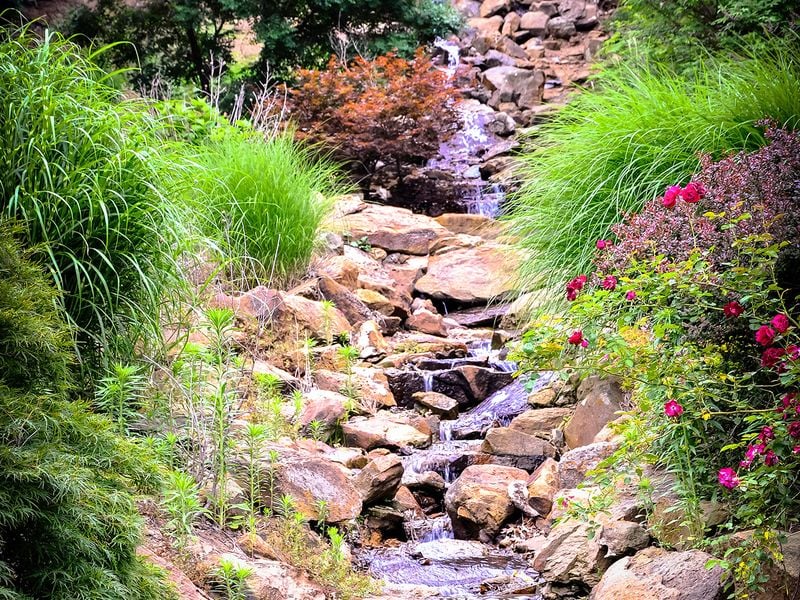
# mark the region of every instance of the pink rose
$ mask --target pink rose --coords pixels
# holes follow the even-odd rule
[[[778,332],[782,334],[786,333],[790,326],[790,322],[788,316],[784,314],[777,314],[772,318],[771,323],[772,327]]]
[[[662,204],[665,208],[672,209],[676,204],[677,198],[680,194],[682,190],[680,186],[675,186],[675,185],[667,188],[662,200]]]
[[[773,343],[776,336],[776,331],[771,327],[767,325],[763,325],[756,331],[755,336],[756,341],[763,346],[769,346]]]
[[[727,467],[719,470],[718,475],[719,484],[728,489],[733,489],[737,487],[740,483],[738,478],[735,472],[732,468]]]

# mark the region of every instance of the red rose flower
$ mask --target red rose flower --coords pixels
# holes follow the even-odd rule
[[[626,293],[625,298],[630,301],[635,300],[637,296],[636,292],[632,290],[631,290]]]
[[[602,239],[598,239],[596,243],[596,248],[599,250],[603,250],[610,246],[611,246],[611,242],[607,240]]]
[[[774,466],[778,464],[779,458],[774,451],[768,450],[764,457],[764,462],[766,466]]]
[[[576,330],[568,337],[568,342],[573,345],[583,345],[584,340],[582,330]]]
[[[776,336],[776,331],[771,327],[767,325],[763,325],[756,331],[755,336],[756,341],[763,346],[769,346],[773,343]]]
[[[739,480],[734,470],[728,467],[719,470],[718,475],[718,480],[720,484],[728,489],[733,489],[739,485]]]
[[[791,437],[796,438],[800,438],[800,421],[795,421],[790,423],[788,427],[788,432]]]
[[[774,367],[786,353],[786,349],[775,347],[770,347],[763,352],[761,360],[761,366],[767,368]]]
[[[687,186],[680,191],[680,195],[686,203],[696,203],[705,196],[705,190],[701,183],[694,182],[690,182]]]
[[[731,301],[723,306],[723,312],[726,317],[730,318],[734,318],[740,316],[744,311],[744,307],[736,301]]]
[[[784,314],[777,314],[772,318],[771,323],[772,327],[778,332],[782,334],[786,333],[790,326],[790,322],[788,317]]]
[[[667,188],[662,200],[662,205],[666,208],[672,209],[676,204],[677,198],[680,194],[682,190],[680,186],[671,186]]]

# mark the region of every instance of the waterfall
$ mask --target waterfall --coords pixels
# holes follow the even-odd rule
[[[437,38],[433,43],[434,46],[442,50],[447,54],[448,62],[446,72],[448,73],[448,77],[452,78],[454,76],[460,60],[460,51],[459,47],[456,43],[439,38]]]

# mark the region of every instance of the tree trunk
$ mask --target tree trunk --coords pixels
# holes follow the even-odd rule
[[[194,67],[196,77],[203,92],[210,93],[210,77],[208,72],[204,65],[202,53],[194,27],[188,25],[186,32],[189,44],[190,60]]]

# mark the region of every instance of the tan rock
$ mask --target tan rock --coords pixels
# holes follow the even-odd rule
[[[297,295],[283,294],[281,304],[271,320],[274,326],[288,332],[300,330],[320,340],[324,340],[341,333],[350,331],[351,325],[342,313],[335,307],[326,307],[321,303]]]
[[[453,300],[465,303],[486,303],[492,299],[505,297],[515,289],[516,270],[520,259],[513,248],[492,243],[488,243],[475,248],[456,250],[431,257],[427,273],[415,283],[416,292],[441,300]]]
[[[321,276],[317,283],[320,296],[324,299],[332,302],[335,306],[346,318],[353,328],[358,328],[364,321],[374,318],[370,308],[359,299],[356,294],[344,286],[338,283],[326,276]]]
[[[348,257],[337,255],[327,257],[317,265],[316,271],[326,275],[336,282],[352,291],[356,289],[358,280],[359,268],[357,264]]]
[[[354,477],[354,485],[361,494],[364,505],[368,505],[387,498],[393,498],[400,484],[404,470],[401,460],[396,455],[389,454],[375,457]]]
[[[555,448],[547,442],[539,438],[529,435],[518,430],[505,427],[496,427],[488,430],[481,446],[482,451],[493,455],[527,457],[532,456],[546,456],[551,457],[555,456]]]
[[[356,345],[360,351],[361,358],[366,359],[384,355],[389,351],[389,345],[380,330],[380,328],[375,321],[370,320],[363,323],[359,330]]]
[[[617,417],[617,413],[621,410],[621,404],[624,394],[617,383],[612,380],[595,377],[589,377],[580,384],[578,391],[578,402],[573,415],[566,427],[564,432],[566,441],[569,448],[575,448],[592,443],[595,437],[605,425]]]
[[[596,585],[605,571],[613,561],[605,556],[605,549],[600,545],[591,531],[589,524],[572,520],[558,522],[549,533],[546,544],[534,558],[534,568],[549,582],[565,584],[579,582],[589,586]]]
[[[392,502],[392,505],[403,512],[409,511],[413,514],[415,518],[423,518],[425,515],[424,511],[408,487],[402,485],[399,486]]]
[[[532,409],[524,412],[513,419],[508,427],[524,432],[529,435],[549,438],[551,430],[561,427],[571,412],[570,409],[557,407],[550,408]]]
[[[509,485],[516,481],[527,479],[527,473],[520,469],[496,465],[473,465],[465,469],[460,476],[451,486],[445,496],[445,508],[452,521],[454,534],[457,539],[477,539],[481,537],[487,540],[494,537],[506,521],[511,518],[516,510],[508,493]]]
[[[395,307],[390,300],[381,294],[373,290],[360,288],[356,290],[356,296],[371,309],[383,315],[390,316],[394,313]]]
[[[484,0],[481,4],[479,11],[480,17],[487,18],[495,15],[501,12],[507,12],[510,8],[510,0]]]
[[[348,378],[347,373],[318,369],[314,374],[315,382],[320,389],[337,392],[347,391],[354,392],[359,403],[368,408],[372,406],[385,407],[391,407],[396,405],[395,399],[391,391],[388,379],[382,370],[365,367],[352,367],[352,375]],[[353,390],[347,390],[349,384]]]
[[[587,473],[598,466],[601,461],[608,457],[619,448],[618,444],[606,442],[599,442],[580,447],[563,454],[559,463],[559,480],[562,488],[576,488],[585,478]]]
[[[532,406],[541,408],[550,407],[554,405],[556,401],[557,395],[556,391],[551,387],[545,387],[545,388],[532,392],[528,398],[528,404]]]
[[[540,38],[545,38],[547,31],[547,25],[550,19],[549,15],[543,12],[537,11],[533,11],[527,13],[522,16],[519,27],[521,29],[528,30],[534,36]]]
[[[501,32],[505,36],[511,36],[516,33],[520,26],[520,16],[515,12],[509,12],[505,17]]]
[[[324,425],[325,433],[331,433],[336,426],[347,415],[348,398],[338,392],[318,389],[311,389],[303,394],[304,406],[299,416],[299,422],[303,427],[308,428],[312,422],[316,421]]]
[[[651,547],[643,550],[631,557],[622,558],[609,568],[591,594],[590,600],[721,600],[726,597],[724,590],[724,571],[718,566],[708,570],[705,565],[713,557],[705,552],[693,550],[682,552],[673,552],[660,548]]]
[[[558,472],[558,462],[551,458],[547,458],[531,475],[528,480],[529,505],[542,515],[547,515],[550,513],[555,495],[559,489]]]
[[[424,333],[437,336],[446,337],[448,333],[448,329],[444,323],[442,316],[423,308],[416,311],[406,319],[406,327]]]
[[[455,419],[458,415],[458,404],[457,400],[443,394],[435,392],[417,392],[412,395],[415,402],[434,413],[446,419]]]
[[[388,413],[383,411],[371,418],[357,417],[344,424],[342,428],[346,444],[370,450],[377,447],[394,448],[415,447],[420,448],[430,446],[432,435],[430,429],[423,419],[408,415]]]
[[[480,36],[500,36],[500,31],[505,19],[501,15],[496,15],[488,18],[476,17],[467,20],[467,27],[477,30]]]
[[[458,234],[466,234],[472,236],[477,236],[489,240],[493,240],[499,237],[504,233],[505,227],[503,223],[482,215],[461,213],[446,213],[434,219],[439,223],[453,233]]]
[[[390,252],[400,252],[405,254],[422,255],[428,254],[431,243],[448,234],[447,230],[430,217],[413,213],[410,210],[382,205],[369,204],[362,210],[347,215],[343,220],[343,226],[354,239],[366,238],[368,243]]]

